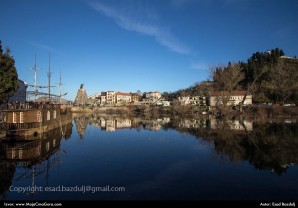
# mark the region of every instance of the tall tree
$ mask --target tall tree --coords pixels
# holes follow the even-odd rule
[[[230,99],[231,91],[235,89],[241,80],[242,81],[245,77],[245,75],[242,69],[241,64],[237,63],[229,63],[227,67],[219,67],[215,68],[215,70],[211,69],[211,73],[213,73],[213,79],[215,83],[214,89],[215,88],[217,90],[222,91],[222,96],[219,97],[220,100],[219,103],[222,103],[224,107],[226,107],[228,102]]]
[[[3,54],[2,43],[0,39],[0,103],[4,103],[8,102],[8,98],[14,94],[14,92],[16,92],[18,88],[18,76],[17,71],[15,66],[15,62],[14,58],[10,55],[10,49],[6,48],[5,54],[4,52]]]
[[[298,82],[297,84],[298,77],[297,68],[289,65],[289,63],[284,61],[279,61],[279,62],[273,69],[271,75],[271,87],[276,100],[281,102],[282,103],[287,102],[291,95],[293,95],[298,89]]]

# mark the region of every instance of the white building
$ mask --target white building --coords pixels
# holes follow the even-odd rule
[[[118,92],[116,94],[115,92],[116,98],[116,103],[130,103],[132,100],[132,95],[130,93]]]
[[[96,93],[92,95],[87,98],[94,100],[92,99],[100,99],[101,95],[101,93]]]
[[[229,106],[235,106],[242,102],[246,93],[246,91],[230,91],[232,92],[226,91],[214,91],[209,93],[209,104],[210,106],[214,106],[223,105],[225,101],[226,103],[226,105]],[[251,105],[252,103],[252,95],[247,95],[245,99],[243,104],[246,105]]]
[[[158,100],[156,103],[157,106],[170,106],[170,101]]]
[[[188,96],[184,96],[182,97],[178,97],[178,101],[179,101],[181,105],[188,105],[192,102],[190,102],[190,97]]]
[[[115,99],[116,101],[115,96],[116,98],[115,94],[117,94],[113,91],[107,91],[106,94],[106,103],[109,104],[115,104]]]
[[[151,92],[145,93],[145,97],[146,99],[157,100],[160,98],[161,98],[161,93],[157,91],[153,92]]]

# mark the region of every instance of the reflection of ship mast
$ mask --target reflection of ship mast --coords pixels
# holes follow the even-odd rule
[[[33,166],[32,166],[32,180],[31,193],[30,191],[27,195],[31,194],[35,194],[35,173],[34,175],[35,171],[35,167]]]
[[[59,151],[55,151],[52,156],[48,159],[48,164],[45,164],[45,162],[43,162],[40,164],[34,164],[31,166],[35,168],[32,169],[32,171],[25,170],[25,172],[21,173],[17,178],[16,176],[16,180],[21,181],[19,180],[24,180],[28,178],[33,178],[33,176],[37,176],[42,175],[47,172],[47,168],[48,169],[55,165],[59,161],[60,157],[57,157],[57,152]],[[25,168],[27,167],[22,166]]]

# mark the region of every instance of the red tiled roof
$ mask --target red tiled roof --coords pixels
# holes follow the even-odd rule
[[[116,92],[116,95],[131,96],[131,94],[129,93],[120,92]]]

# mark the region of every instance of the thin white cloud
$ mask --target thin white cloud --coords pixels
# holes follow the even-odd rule
[[[170,31],[165,29],[160,26],[148,23],[147,21],[143,20],[139,17],[140,18],[133,17],[130,15],[126,15],[115,9],[101,3],[95,2],[90,2],[90,6],[100,13],[106,16],[111,18],[122,28],[129,31],[133,31],[142,34],[154,37],[156,41],[160,44],[177,53],[182,54],[189,54],[190,52],[189,48],[176,39]]]
[[[56,49],[52,47],[48,46],[44,44],[39,43],[30,41],[27,41],[27,43],[33,46],[38,48],[43,49],[49,52],[53,52],[58,54],[63,55],[63,53]]]

